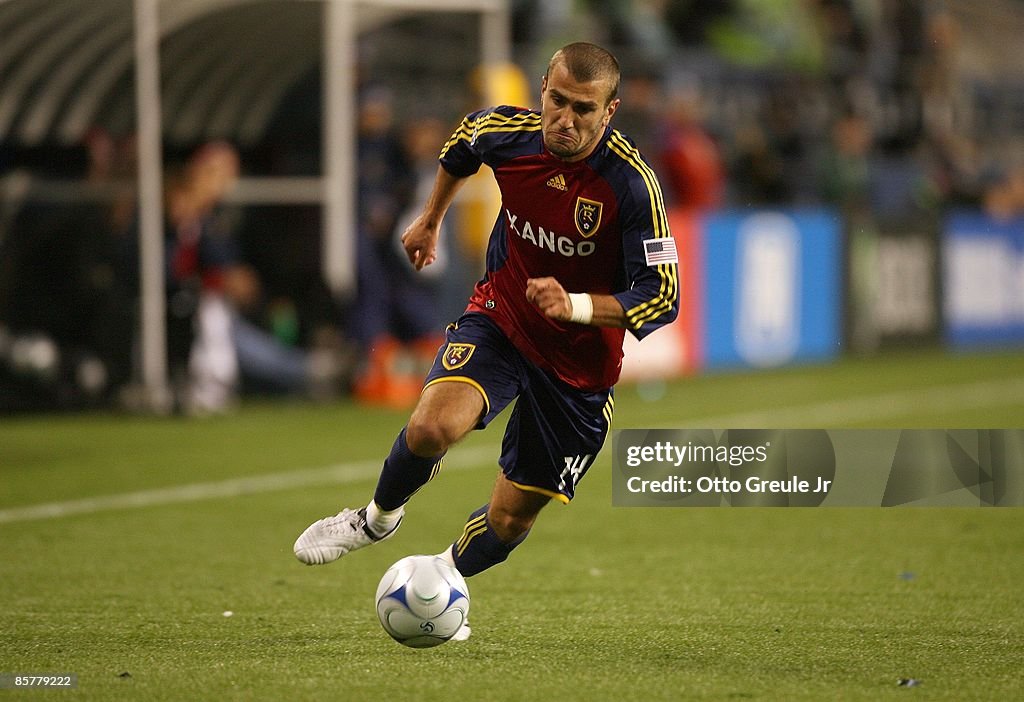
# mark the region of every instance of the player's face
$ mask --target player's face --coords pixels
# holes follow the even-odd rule
[[[583,82],[576,81],[563,62],[552,67],[542,83],[542,123],[545,146],[555,156],[566,161],[578,161],[590,156],[619,104],[619,99],[608,101],[610,86],[607,80]]]

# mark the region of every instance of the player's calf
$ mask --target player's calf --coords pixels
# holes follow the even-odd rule
[[[469,577],[506,560],[513,550],[528,537],[529,530],[522,532],[512,542],[506,542],[501,539],[490,523],[488,517],[488,506],[485,505],[471,514],[460,538],[451,546],[450,555],[456,567],[464,577]]]
[[[396,439],[388,456],[384,462],[375,491],[373,501],[381,510],[388,511],[399,510],[415,492],[437,475],[441,467],[444,452],[425,456],[417,454],[408,443],[409,428],[405,427]],[[371,513],[371,526],[376,526],[373,519],[376,515]]]

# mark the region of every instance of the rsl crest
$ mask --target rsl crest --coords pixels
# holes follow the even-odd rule
[[[448,343],[446,348],[442,357],[442,363],[445,369],[450,370],[455,370],[465,365],[470,359],[476,347],[474,344],[460,343]]]
[[[577,197],[574,219],[576,228],[583,237],[588,238],[596,234],[600,226],[602,213],[603,204],[600,202],[581,197]]]

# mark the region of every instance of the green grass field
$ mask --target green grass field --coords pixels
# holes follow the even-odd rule
[[[471,579],[473,638],[426,651],[405,650],[382,633],[373,611],[374,586],[389,564],[408,553],[435,553],[460,533],[466,515],[485,501],[494,476],[502,422],[453,450],[441,475],[411,502],[405,527],[396,538],[333,565],[308,569],[294,560],[290,544],[310,520],[369,499],[380,463],[405,415],[342,403],[328,406],[252,404],[230,417],[194,420],[87,415],[1,418],[0,430],[0,673],[77,673],[75,698],[149,700],[684,700],[688,699],[849,700],[1004,700],[1024,698],[1024,510],[1017,508],[628,509],[611,507],[609,451],[593,466],[571,506],[549,506],[528,540],[507,563]],[[952,356],[910,353],[821,367],[699,377],[660,386],[619,387],[615,427],[871,427],[988,428],[1024,426],[1024,354]],[[1,690],[0,699],[51,699],[55,692]],[[910,689],[896,684],[901,677],[921,681]]]

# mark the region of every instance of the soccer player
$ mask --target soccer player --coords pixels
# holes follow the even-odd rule
[[[470,515],[462,534],[443,554],[466,578],[501,562],[524,540],[541,510],[552,498],[566,504],[607,438],[614,405],[613,388],[619,377],[625,329],[640,338],[675,319],[678,309],[677,260],[657,178],[630,140],[609,126],[618,106],[619,66],[614,56],[590,43],[572,43],[554,53],[541,84],[541,111],[502,106],[469,114],[442,149],[434,187],[421,215],[406,230],[401,241],[410,260],[418,270],[434,262],[441,221],[462,183],[485,163],[492,169],[501,191],[501,208],[488,241],[486,274],[476,285],[464,315],[449,328],[417,404],[385,460],[373,498],[363,509],[349,509],[311,524],[297,539],[293,551],[303,564],[323,564],[393,535],[402,521],[405,503],[439,471],[444,453],[472,430],[483,428],[515,399],[498,462],[501,468],[488,503]]]

